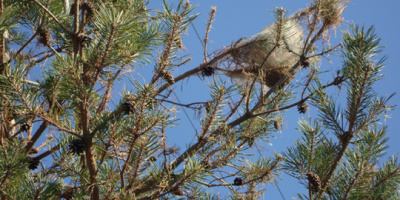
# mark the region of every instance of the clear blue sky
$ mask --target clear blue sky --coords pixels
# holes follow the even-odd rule
[[[217,6],[217,14],[210,33],[208,46],[209,53],[228,45],[242,37],[254,35],[266,26],[274,22],[274,17],[270,11],[282,6],[290,14],[309,4],[310,0],[212,0],[191,0],[192,5],[199,5],[195,11],[200,14],[194,25],[203,39],[205,26],[211,6]],[[350,22],[367,26],[375,25],[378,36],[382,38],[381,45],[386,46],[380,56],[388,56],[387,65],[382,72],[387,76],[376,85],[376,90],[382,95],[388,95],[394,92],[400,93],[399,79],[400,71],[399,49],[400,45],[400,19],[398,15],[400,4],[400,0],[387,0],[383,1],[369,0],[353,0],[349,4],[344,14],[345,20],[340,29],[345,29]],[[275,151],[279,153],[285,150],[287,146],[291,146],[300,135],[295,129],[298,119],[315,116],[316,112],[311,112],[306,115],[300,115],[295,111],[290,111],[285,119],[284,129],[281,134],[276,134],[276,139],[271,140],[272,146],[268,147],[270,153]],[[206,84],[208,80],[201,80],[197,77],[193,77],[188,81],[175,85],[175,91],[179,90],[183,95],[179,100],[186,103],[196,101],[207,100],[208,94]],[[188,34],[182,38],[187,52],[193,59],[189,64],[184,66],[173,74],[176,76],[202,63],[202,47],[191,26]],[[385,120],[389,127],[387,136],[391,138],[389,142],[390,147],[387,156],[398,153],[400,149],[398,143],[400,139],[399,131],[400,127],[400,112],[398,108],[389,113],[393,118]],[[194,132],[188,121],[181,112],[182,126],[174,128],[168,138],[184,145],[193,138]],[[279,186],[285,198],[290,199],[297,196],[296,192],[305,192],[298,183],[296,179],[283,175],[284,180],[279,182]],[[277,189],[269,184],[263,199],[282,199]],[[321,69],[339,69],[342,61],[332,56],[333,64],[323,59]],[[336,35],[332,35],[331,44],[335,45],[339,43],[341,34],[339,29]],[[150,8],[160,7],[162,0],[151,0]],[[400,103],[400,96],[396,95],[391,101],[392,105]],[[189,112],[189,117],[196,123],[193,112]],[[333,74],[326,78],[332,78]]]

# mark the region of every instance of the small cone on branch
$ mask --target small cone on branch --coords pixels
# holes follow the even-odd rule
[[[50,32],[47,28],[43,29],[41,28],[37,30],[38,32],[38,42],[46,46],[50,46],[51,45],[50,41],[51,37],[51,33]]]
[[[242,178],[238,177],[237,176],[234,180],[234,181],[233,185],[237,186],[241,186],[243,183],[243,182]]]
[[[25,132],[29,130],[30,126],[29,124],[25,122],[26,123],[21,124],[20,129],[22,130],[20,131],[25,131]]]
[[[88,47],[92,41],[92,38],[91,38],[85,34],[79,34],[78,39],[81,45],[81,46],[86,47]]]
[[[301,66],[304,68],[308,68],[310,65],[311,64],[307,61],[305,61],[301,63]]]
[[[157,161],[157,157],[153,156],[151,156],[148,160],[148,161],[153,162]]]
[[[177,175],[177,174],[173,172],[173,173],[170,174],[170,178],[173,179],[178,179],[179,175]]]
[[[129,114],[133,113],[135,106],[134,102],[124,102],[122,105],[122,109],[125,114],[129,115]]]
[[[168,83],[169,84],[171,85],[175,83],[175,80],[171,73],[168,71],[163,71],[160,73],[164,80],[166,80]]]
[[[297,107],[300,114],[304,114],[307,113],[307,112],[309,108],[307,103],[301,103],[303,104],[299,104],[298,107]]]
[[[322,189],[322,187],[320,179],[318,175],[316,174],[307,173],[307,178],[310,183],[311,183],[312,187],[311,189],[315,192],[317,192]]]
[[[183,196],[184,195],[184,191],[179,187],[178,187],[173,191],[173,195],[174,194],[178,196]]]
[[[333,84],[334,85],[340,85],[344,80],[342,76],[338,76],[334,79]]]
[[[85,142],[81,139],[75,139],[70,142],[69,147],[70,151],[74,154],[79,155],[85,151],[86,146]]]
[[[34,170],[37,169],[38,165],[39,165],[40,161],[39,159],[31,158],[32,157],[28,158],[28,167],[30,170]]]
[[[207,65],[203,67],[202,70],[202,76],[211,76],[213,75],[215,70],[212,66],[208,65]]]
[[[274,122],[274,128],[277,130],[281,130],[282,128],[282,126],[280,122],[276,120]]]

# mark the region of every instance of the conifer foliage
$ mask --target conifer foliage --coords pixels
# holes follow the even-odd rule
[[[203,41],[204,55],[190,55],[203,57],[203,63],[191,63],[181,36],[186,33],[197,16],[195,8],[189,1],[177,0],[163,1],[158,10],[147,9],[147,0],[123,0],[105,1],[83,0],[0,0],[0,199],[169,199],[173,198],[202,199],[258,199],[267,193],[263,185],[275,183],[281,174],[286,173],[298,179],[309,192],[299,195],[299,199],[399,199],[400,168],[397,157],[382,158],[387,148],[386,127],[380,122],[392,108],[388,97],[381,97],[371,86],[380,79],[385,58],[379,59],[381,50],[374,28],[367,28],[353,25],[343,32],[343,45],[329,46],[329,33],[341,24],[347,0],[312,0],[307,7],[289,15],[282,7],[273,12],[277,21],[251,37],[242,38],[231,44],[209,53],[207,45],[212,23],[217,16],[217,8],[211,7]],[[253,152],[268,148],[269,139],[277,132],[283,131],[284,115],[289,108],[307,116],[312,108],[318,110],[318,115],[309,120],[300,120],[298,130],[302,135],[295,144],[280,154],[254,156]],[[196,85],[208,89],[209,95],[204,101],[186,102],[180,101],[185,94],[175,93],[178,84],[184,81],[188,84],[197,77],[204,81],[205,85]],[[322,73],[321,58],[333,51],[342,52],[343,66],[329,83],[324,83],[318,78]],[[175,138],[172,127],[183,126],[178,109],[198,115],[187,135],[193,141],[181,146]],[[327,93],[328,89],[337,87],[346,92],[346,99],[338,99]],[[293,82],[299,70],[306,75],[304,81]],[[151,73],[140,74],[141,67],[152,68]],[[345,108],[339,107],[337,101],[345,101]],[[124,80],[125,89],[121,89],[120,80]]]

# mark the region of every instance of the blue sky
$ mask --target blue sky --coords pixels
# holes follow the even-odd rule
[[[201,14],[193,24],[203,39],[205,26],[211,6],[217,6],[216,17],[210,33],[208,48],[209,52],[222,48],[243,37],[254,35],[266,26],[274,22],[274,16],[270,11],[281,6],[291,14],[310,3],[310,0],[251,0],[247,1],[241,0],[191,0],[192,5],[198,5],[194,12]],[[386,47],[377,59],[388,55],[387,64],[382,73],[387,76],[374,87],[381,96],[389,95],[395,92],[400,93],[399,79],[400,71],[399,49],[400,45],[399,33],[400,29],[400,20],[398,13],[400,6],[400,1],[396,0],[377,1],[373,0],[353,0],[349,4],[344,14],[345,20],[339,30],[331,35],[331,45],[339,44],[341,35],[340,29],[346,29],[346,25],[353,23],[367,26],[375,25],[377,35],[382,38],[381,45]],[[271,140],[271,145],[266,153],[281,152],[293,144],[300,135],[295,129],[298,119],[317,116],[313,110],[306,115],[298,115],[296,110],[287,112],[282,133],[275,134],[276,138]],[[208,80],[201,80],[197,77],[193,77],[188,81],[176,84],[175,90],[180,92],[180,101],[187,103],[195,101],[207,100],[208,94],[206,85]],[[173,74],[176,76],[202,63],[203,49],[191,26],[187,35],[183,36],[183,42],[187,50],[182,54],[188,54],[194,59]],[[389,113],[392,118],[385,121],[388,126],[389,147],[387,156],[398,153],[400,149],[397,143],[400,141],[399,128],[400,111],[396,109]],[[176,141],[183,146],[193,138],[194,132],[186,118],[182,115],[181,126],[174,128],[172,134],[168,136],[171,141]],[[305,192],[295,179],[284,175],[279,183],[279,187],[286,199],[291,199],[296,196],[296,192]],[[323,58],[321,69],[326,70],[332,70],[339,69],[342,63],[339,57],[333,55],[328,58],[332,59],[333,65]],[[282,199],[276,187],[269,185],[263,199]],[[153,8],[158,7],[162,4],[162,0],[152,0],[149,7]],[[391,106],[400,103],[400,96],[396,95],[391,101]],[[189,118],[196,124],[194,114],[188,111]],[[327,76],[326,81],[331,80],[334,76],[333,72]],[[341,94],[346,94],[343,90]]]

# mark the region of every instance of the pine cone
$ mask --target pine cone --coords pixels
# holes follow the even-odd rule
[[[71,141],[69,145],[69,148],[72,153],[76,155],[79,155],[84,152],[84,151],[86,147],[86,146],[85,142],[81,139],[75,139]]]
[[[153,156],[151,156],[148,160],[149,162],[153,162],[157,161],[157,157]]]
[[[243,183],[242,178],[238,177],[237,176],[234,180],[234,181],[233,185],[238,186],[242,185]]]
[[[179,178],[179,175],[175,174],[176,173],[171,173],[170,176],[171,179],[175,180]]]
[[[23,125],[22,123],[20,127],[21,131],[28,131],[30,127],[31,126],[27,123],[23,123]]]
[[[304,68],[308,68],[310,64],[309,63],[308,61],[305,61],[301,63],[301,66]]]
[[[38,31],[38,39],[39,43],[40,43],[46,46],[50,46],[51,44],[50,42],[51,34],[49,30],[47,28],[43,29],[39,28],[41,29],[36,30]]]
[[[312,191],[317,192],[322,189],[322,187],[320,179],[318,175],[316,174],[312,174],[308,173],[307,175],[306,173],[308,181],[311,183],[312,187]]]
[[[125,113],[125,114],[129,115],[129,114],[133,113],[135,106],[136,105],[132,102],[126,102],[122,104],[122,109]]]
[[[297,107],[300,114],[304,114],[307,113],[307,112],[309,108],[307,103],[303,103],[299,105],[297,106],[299,107]]]
[[[33,170],[37,169],[38,165],[39,165],[40,161],[39,159],[35,159],[30,157],[29,159],[28,157],[28,165],[29,163],[28,168],[31,170]]]
[[[278,121],[274,121],[274,128],[277,130],[281,130],[282,126]]]
[[[179,196],[183,196],[184,195],[184,191],[179,187],[178,187],[172,192],[176,195]]]
[[[213,75],[215,70],[212,66],[208,65],[206,67],[205,65],[202,69],[202,76],[211,76]]]
[[[85,34],[80,34],[78,37],[79,41],[81,45],[81,46],[86,47],[88,47],[92,41],[92,38],[91,38]]]
[[[334,79],[333,84],[334,85],[340,85],[344,80],[342,76],[338,76]]]
[[[161,74],[164,80],[165,80],[171,85],[175,83],[174,77],[172,75],[169,71],[165,71],[161,72]]]

